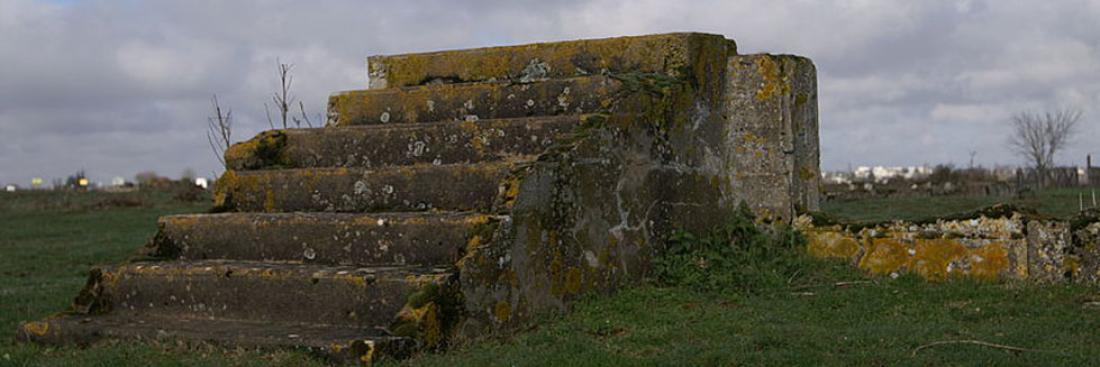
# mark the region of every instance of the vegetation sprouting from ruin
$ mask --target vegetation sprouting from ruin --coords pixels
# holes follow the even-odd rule
[[[754,215],[747,206],[743,205],[736,213],[728,219],[726,224],[706,234],[694,234],[680,230],[675,233],[670,240],[669,247],[663,255],[655,260],[655,267],[658,280],[666,286],[682,286],[708,291],[750,292],[779,287],[788,285],[808,261],[802,252],[806,241],[796,230],[786,226],[766,227],[756,223]]]

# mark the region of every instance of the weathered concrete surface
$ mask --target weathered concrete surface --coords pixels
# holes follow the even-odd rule
[[[540,313],[561,309],[581,294],[596,292],[606,293],[638,281],[649,272],[651,257],[661,250],[665,239],[674,227],[701,231],[720,224],[723,212],[713,206],[723,198],[710,177],[675,166],[649,165],[632,165],[641,162],[612,160],[583,163],[584,159],[563,162],[538,164],[519,174],[519,192],[510,222],[502,222],[491,240],[475,248],[459,263],[469,319],[464,330],[465,335],[479,335],[486,330],[508,330],[521,325]],[[690,222],[678,221],[682,218],[693,218]]]
[[[1056,221],[1042,221],[1035,220],[1027,222],[1028,264],[1029,278],[1037,281],[1050,283],[1062,281],[1066,272],[1064,261],[1065,250],[1070,246],[1071,234],[1068,223]]]
[[[985,280],[1017,279],[1043,283],[1072,281],[1081,282],[1094,282],[1100,265],[1100,256],[1096,256],[1096,242],[1089,231],[1100,229],[1096,223],[1084,223],[1075,233],[1067,221],[1035,217],[1027,213],[1009,212],[1001,214],[976,215],[971,218],[951,218],[919,223],[901,221],[868,225],[844,224],[815,224],[810,216],[801,216],[796,224],[809,240],[808,251],[811,255],[826,258],[845,258],[868,273],[894,276],[908,271],[933,280],[970,277]],[[997,206],[983,212],[995,213],[1000,211]]]
[[[494,80],[527,82],[596,74],[635,72],[640,73],[662,73],[674,77],[681,76],[683,69],[691,67],[701,49],[721,46],[730,54],[736,54],[735,42],[718,35],[695,33],[671,33],[667,34],[570,41],[423,53],[369,57],[370,89],[382,89],[438,83],[473,82]]]
[[[334,267],[272,264],[232,261],[201,261],[197,262],[164,262],[136,263],[93,270],[89,283],[74,303],[75,312],[83,314],[100,314],[109,312],[118,316],[158,315],[182,318],[248,320],[264,322],[293,322],[340,325],[359,328],[387,327],[405,303],[407,297],[430,284],[434,287],[450,287],[453,275],[446,269],[402,267]]]
[[[230,348],[240,346],[243,340],[250,347],[301,349],[338,363],[356,363],[369,364],[383,356],[398,358],[411,356],[417,349],[417,342],[411,338],[388,336],[378,330],[370,328],[354,328],[329,324],[275,323],[243,320],[197,319],[146,315],[139,318],[108,316],[90,318],[82,315],[53,317],[49,319],[21,324],[16,336],[20,341],[51,345],[78,345],[85,346],[104,338],[135,340],[210,342]]]
[[[1079,223],[1078,228],[1071,228],[1073,232],[1072,245],[1068,248],[1064,262],[1064,266],[1075,281],[1092,284],[1100,284],[1100,219],[1095,217],[1087,221]]]
[[[488,212],[498,193],[498,184],[519,162],[499,161],[472,165],[415,165],[372,170],[337,168],[246,171],[227,171],[217,182],[215,190],[215,205],[229,210],[260,212],[322,211],[331,212],[362,212],[439,210]]]
[[[186,260],[228,259],[286,263],[320,264],[361,266],[376,265],[429,265],[450,266],[462,256],[468,242],[482,226],[488,225],[495,219],[487,215],[462,213],[390,213],[368,214],[318,213],[223,213],[163,216],[158,220],[159,230],[150,247],[150,255],[156,258]]]
[[[1025,221],[1021,216],[990,218],[982,216],[972,219],[918,224],[903,222],[897,222],[862,228],[853,232],[840,225],[814,226],[809,217],[803,216],[797,222],[798,228],[807,236],[809,253],[814,256],[845,258],[869,273],[894,276],[911,271],[929,280],[945,280],[950,278],[967,277],[989,280],[1007,278],[1020,279],[1028,277],[1027,260],[1028,243],[1024,238]]]
[[[793,209],[795,153],[777,151],[767,163],[784,178],[783,185],[761,186],[750,192],[735,186],[736,168],[761,160],[734,140],[750,121],[763,121],[756,104],[745,106],[750,112],[736,111],[727,95],[736,79],[727,78],[729,55],[723,47],[695,53],[686,72],[677,78],[652,74],[620,76],[622,94],[609,108],[613,112],[604,123],[592,126],[559,149],[546,153],[534,164],[509,176],[501,203],[511,203],[512,221],[502,222],[491,240],[471,249],[459,265],[468,318],[463,330],[465,335],[477,335],[487,330],[509,330],[522,324],[538,313],[564,309],[572,299],[587,292],[608,292],[638,281],[649,273],[651,258],[662,250],[667,237],[676,227],[701,232],[721,223],[742,200],[771,211],[771,220],[789,220]],[[789,150],[796,149],[791,133],[775,140],[775,145],[784,142]],[[768,194],[776,198],[776,202],[762,201]],[[767,87],[756,85],[754,92]],[[802,73],[812,75],[810,67]]]
[[[375,125],[356,127],[276,130],[265,132],[248,141],[233,145],[226,153],[227,165],[234,170],[245,170],[271,168],[343,167],[373,168],[421,164],[450,164],[473,163],[513,158],[518,156],[539,154],[554,144],[557,139],[585,123],[592,115],[564,115],[560,116],[435,123]]]
[[[795,56],[758,54],[730,56],[727,72],[731,80],[726,86],[724,112],[737,122],[738,128],[730,130],[729,145],[736,147],[729,161],[734,164],[727,171],[739,196],[753,198],[750,203],[760,217],[790,220],[797,210],[818,210],[820,178],[818,139],[816,75],[815,67],[809,59]]]
[[[504,82],[490,82],[466,84],[448,84],[377,90],[359,90],[336,93],[329,98],[328,121],[329,126],[345,126],[396,123],[454,121],[474,121],[478,120],[590,113],[607,109],[614,99],[620,82],[605,75],[552,80],[537,83],[519,84]]]

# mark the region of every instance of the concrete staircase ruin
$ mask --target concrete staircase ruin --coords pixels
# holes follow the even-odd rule
[[[806,58],[778,55],[738,55],[735,43],[715,34],[677,33],[374,57],[369,58],[370,89],[336,93],[329,99],[328,126],[323,128],[271,130],[226,151],[227,171],[216,183],[214,213],[161,217],[158,232],[139,260],[95,269],[69,312],[19,326],[22,341],[87,344],[101,338],[176,338],[246,346],[307,349],[339,359],[370,361],[382,356],[401,358],[419,350],[442,348],[453,341],[511,332],[541,313],[563,311],[579,294],[609,292],[641,280],[673,229],[706,230],[718,224],[743,201],[768,220],[790,222],[796,211],[817,209],[818,158],[815,66]]]

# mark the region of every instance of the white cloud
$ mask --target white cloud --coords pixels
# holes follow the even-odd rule
[[[86,1],[58,3],[24,0],[0,0],[0,152],[0,182],[22,182],[33,176],[59,177],[83,167],[100,179],[151,169],[174,175],[187,166],[206,173],[218,165],[206,150],[203,129],[212,93],[235,111],[239,138],[247,138],[268,126],[262,109],[274,88],[275,58],[295,64],[295,93],[311,110],[320,113],[330,92],[364,87],[367,55],[674,31],[706,31],[736,39],[742,52],[797,53],[814,59],[819,71],[823,165],[831,169],[853,164],[916,164],[967,159],[969,150],[978,150],[980,164],[1016,162],[1004,146],[1004,117],[1016,110],[1074,105],[1084,109],[1086,121],[1080,138],[1063,159],[1078,159],[1088,152],[1100,153],[1092,142],[1100,141],[1100,31],[1100,1],[1072,0],[1055,2],[970,0],[957,2],[761,0],[731,2],[714,0],[692,2],[583,0],[506,2],[479,0],[459,3],[441,0],[408,3],[337,0],[323,2],[198,0],[151,2]]]

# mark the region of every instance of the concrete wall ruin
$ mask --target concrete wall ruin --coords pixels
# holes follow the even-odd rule
[[[1100,277],[1100,223],[1094,219],[1056,220],[996,207],[975,213],[967,218],[953,218],[919,222],[899,221],[866,225],[844,224],[816,221],[809,215],[800,216],[794,224],[808,237],[808,253],[815,257],[844,259],[870,274],[896,276],[905,273],[913,273],[930,280],[943,280],[955,278],[969,278],[983,280],[1026,280],[1045,283],[1066,282],[1095,283]]]
[[[784,55],[737,55],[735,42],[716,35],[688,33],[469,50],[460,59],[442,54],[421,54],[371,58],[372,89],[444,81],[476,81],[509,79],[516,82],[577,77],[593,74],[607,75],[612,79],[598,87],[610,91],[597,103],[604,118],[592,119],[579,131],[503,181],[495,212],[510,213],[471,239],[466,256],[458,262],[468,318],[463,331],[467,335],[515,327],[538,313],[562,309],[581,293],[610,291],[640,280],[649,273],[650,259],[663,248],[665,239],[675,229],[705,231],[720,223],[744,200],[765,220],[790,222],[797,210],[818,208],[819,153],[818,148],[816,70],[808,58]]]

